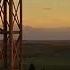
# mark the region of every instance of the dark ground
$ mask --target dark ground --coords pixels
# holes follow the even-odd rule
[[[70,70],[70,40],[65,40],[67,41],[61,40],[54,40],[56,41],[53,40],[51,41],[23,41],[22,48],[22,70],[29,70],[30,66],[30,64],[33,64],[35,68],[35,70]],[[2,65],[2,61],[0,59],[0,70],[3,70],[1,69]],[[1,41],[0,43],[1,44]],[[1,46],[3,45],[0,45]]]
[[[24,51],[23,49],[23,55],[25,67],[26,70],[28,70],[30,64],[34,64],[36,69],[37,70],[70,70],[70,41],[68,40],[69,41],[65,41],[59,40],[61,41],[24,41],[23,46]]]

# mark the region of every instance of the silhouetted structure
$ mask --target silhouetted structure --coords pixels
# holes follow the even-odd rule
[[[29,70],[35,70],[35,68],[33,64],[30,64]]]
[[[1,29],[0,27],[0,34],[3,34],[3,39],[4,45],[2,50],[3,54],[2,53],[4,61],[4,66],[5,70],[21,70],[21,57],[22,59],[21,54],[22,50],[20,49],[22,49],[21,44],[22,46],[22,0],[17,0],[15,1],[19,3],[17,5],[14,1],[16,0],[0,0],[0,16],[2,24],[3,25]],[[18,34],[19,36],[17,40],[15,41],[13,37],[14,37],[14,34]],[[17,25],[19,30],[15,31],[14,31],[13,27],[14,29],[14,24],[16,24]]]

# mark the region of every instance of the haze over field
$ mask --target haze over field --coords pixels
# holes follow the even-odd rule
[[[22,39],[27,40],[70,40],[70,28],[34,28],[27,26],[25,26],[23,32],[23,36],[24,38]]]
[[[23,22],[24,20],[24,26],[27,26],[25,27],[24,28],[24,39],[29,40],[70,40],[70,0],[24,0],[24,8],[23,6],[24,10],[24,17]]]

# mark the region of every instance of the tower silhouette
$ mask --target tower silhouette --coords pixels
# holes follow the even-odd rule
[[[3,37],[3,41],[2,54],[4,63],[4,67],[5,69],[3,70],[21,70],[22,63],[21,65],[22,59],[22,0],[0,0],[0,22],[2,25],[0,29],[0,33]],[[15,36],[19,35],[19,37],[15,39],[13,38],[15,38],[14,35],[17,35]],[[15,27],[16,29],[16,25],[18,29],[14,30]]]

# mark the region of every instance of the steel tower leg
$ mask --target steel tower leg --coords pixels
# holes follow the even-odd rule
[[[10,67],[9,65],[10,68],[9,69],[13,70],[13,31],[12,33],[13,29],[13,14],[12,16],[13,10],[13,0],[9,0],[9,42],[10,54]]]
[[[3,56],[4,60],[4,68],[7,70],[7,1],[5,0],[3,1],[4,5],[4,21],[3,28],[5,32],[4,33],[4,40],[3,38],[4,42],[3,53],[4,58]]]
[[[22,14],[23,16],[22,11],[22,0],[20,0],[20,44],[21,48],[20,46],[20,51],[19,58],[20,56],[19,67],[20,65],[19,69],[22,70],[21,67],[22,69],[22,63],[21,65],[22,61]]]

